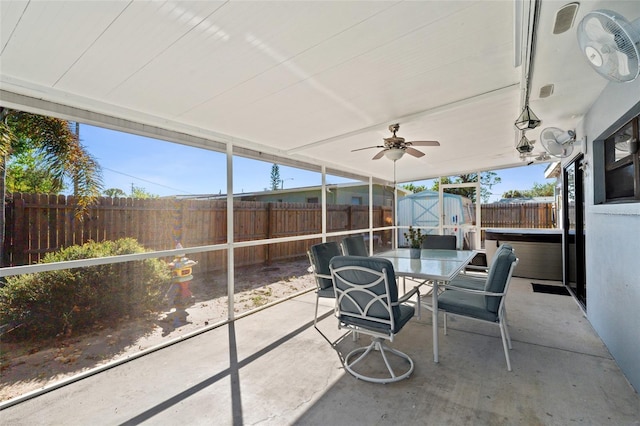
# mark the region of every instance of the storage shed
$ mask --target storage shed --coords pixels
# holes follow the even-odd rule
[[[439,223],[439,193],[435,191],[426,190],[400,198],[398,202],[398,222],[399,226],[430,227],[435,228],[426,232],[430,234],[437,234]],[[453,226],[454,228],[445,229],[445,234],[457,234],[460,247],[466,236],[464,230],[473,224],[475,216],[473,203],[469,198],[454,194],[447,193],[443,193],[444,213],[443,226]],[[399,235],[399,245],[405,247],[406,243],[402,231]]]

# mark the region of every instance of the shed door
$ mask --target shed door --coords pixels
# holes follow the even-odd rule
[[[480,203],[480,188],[478,183],[461,183],[459,184],[446,184],[440,185],[439,192],[440,199],[438,204],[440,208],[440,235],[456,235],[457,239],[458,249],[480,249],[479,221]],[[463,197],[446,197],[445,194],[454,194]]]

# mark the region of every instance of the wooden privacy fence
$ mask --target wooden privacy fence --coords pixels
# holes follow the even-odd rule
[[[82,221],[75,217],[76,200],[73,196],[33,194],[12,194],[8,199],[6,210],[5,245],[3,251],[4,267],[36,263],[47,253],[91,240],[102,241],[131,237],[150,250],[172,250],[178,240],[185,247],[191,247],[225,243],[227,239],[226,201],[215,200],[141,199],[101,197]],[[234,206],[234,241],[246,241],[321,233],[321,205],[313,203],[277,203],[246,201],[235,201]],[[482,227],[551,228],[555,226],[553,206],[546,203],[525,203],[521,204],[482,204]],[[259,264],[296,258],[304,255],[309,246],[321,240],[298,241],[235,249],[234,260],[237,265]],[[368,228],[369,206],[327,205],[327,231],[333,232]],[[199,262],[198,270],[226,269],[226,250],[196,254],[188,256]],[[373,227],[387,226],[392,223],[392,208],[375,206]],[[387,239],[390,233],[383,233]]]
[[[556,224],[554,205],[550,203],[521,203],[515,204],[503,203],[496,203],[492,204],[483,204],[481,207],[481,219],[483,228],[501,227],[504,228],[554,228]]]
[[[185,247],[191,247],[225,243],[227,239],[226,201],[215,200],[141,199],[101,197],[90,209],[82,221],[75,217],[76,200],[73,196],[33,194],[12,194],[7,200],[4,254],[4,266],[26,265],[37,262],[47,253],[69,246],[82,244],[90,240],[103,241],[129,237],[134,238],[148,250],[172,250],[178,240]],[[234,201],[234,241],[245,241],[321,233],[321,208],[320,204]],[[242,265],[265,263],[304,256],[309,245],[319,240],[306,240],[236,249],[234,253],[235,264]],[[329,205],[327,209],[327,230],[331,232],[368,228],[369,206]],[[190,258],[199,262],[197,268],[201,271],[226,268],[226,250],[194,254]],[[392,208],[376,206],[374,210],[374,227],[391,223]]]

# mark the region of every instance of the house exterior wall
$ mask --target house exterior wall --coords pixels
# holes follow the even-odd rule
[[[260,194],[253,194],[245,199],[253,201],[272,202],[306,203],[309,198],[317,198],[319,203],[321,202],[321,190],[316,188],[306,190],[305,189],[295,190],[290,190],[281,192],[277,191],[271,192],[270,190]],[[327,193],[327,204],[352,205],[353,197],[359,198],[363,206],[369,205],[369,189],[368,184],[358,186],[330,187]],[[379,185],[374,185],[373,190],[373,205],[378,206],[392,206],[393,198],[393,194],[391,190],[386,189]]]
[[[598,199],[603,187],[603,170],[598,157],[602,151],[599,139],[605,137],[618,127],[640,112],[640,78],[634,82],[622,84],[609,83],[583,120],[578,131],[578,137],[586,136],[588,143],[585,157],[588,163],[585,181],[585,196],[587,317],[636,391],[640,391],[640,307],[640,273],[638,267],[640,256],[640,203],[614,204],[595,204],[593,199]]]
[[[277,202],[300,203],[306,203],[309,198],[318,198],[318,202],[320,202],[321,190],[308,190],[304,191],[300,191],[283,193],[278,192],[272,193],[267,190],[264,194],[252,195],[252,201],[269,202]]]

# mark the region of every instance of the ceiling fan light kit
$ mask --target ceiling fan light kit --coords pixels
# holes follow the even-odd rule
[[[519,117],[516,120],[514,124],[517,129],[524,131],[535,129],[537,127],[541,124],[541,120],[535,115],[528,105],[526,105]]]
[[[392,148],[385,151],[384,152],[384,156],[393,161],[396,161],[402,158],[405,152],[405,151],[399,148]]]

